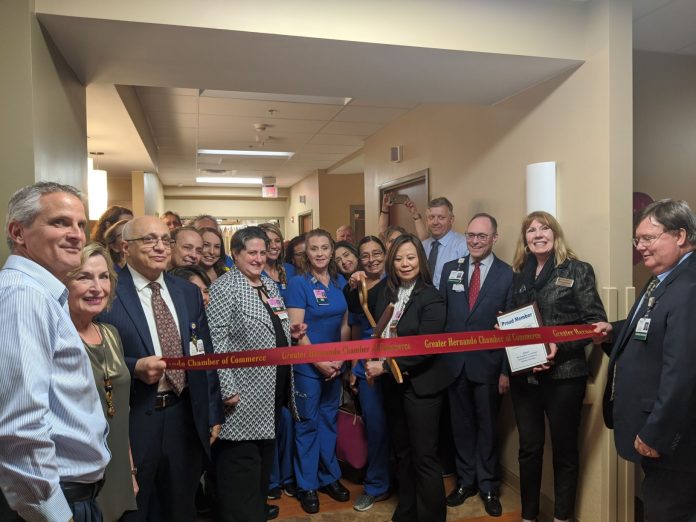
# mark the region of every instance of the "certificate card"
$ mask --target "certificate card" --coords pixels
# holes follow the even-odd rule
[[[542,343],[538,344],[506,347],[506,351],[512,373],[514,374],[530,370],[534,367],[539,365],[548,363],[547,356],[550,350],[547,344]],[[533,328],[542,326],[541,318],[536,303],[532,303],[500,315],[497,317],[498,325],[501,330],[509,329],[528,328]]]

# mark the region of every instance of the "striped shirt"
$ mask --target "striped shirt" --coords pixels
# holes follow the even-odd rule
[[[11,255],[0,273],[0,487],[10,507],[26,520],[68,520],[73,516],[59,485],[60,481],[91,483],[101,479],[111,455],[105,443],[108,429],[96,389],[88,356],[69,315],[67,304],[68,291],[64,285],[44,268],[27,258]]]

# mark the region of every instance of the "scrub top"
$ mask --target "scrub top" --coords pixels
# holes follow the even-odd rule
[[[338,275],[336,280],[329,283],[329,287],[325,286],[310,274],[296,276],[289,280],[287,292],[286,308],[296,308],[305,310],[304,322],[308,325],[307,334],[312,344],[316,344],[340,341],[340,332],[342,320],[347,308],[347,304],[342,289],[346,284],[346,280],[342,275]],[[300,364],[294,366],[294,371],[302,375],[319,378],[324,378],[311,364]]]

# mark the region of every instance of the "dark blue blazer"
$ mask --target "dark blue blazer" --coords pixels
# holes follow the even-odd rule
[[[663,468],[693,471],[696,460],[696,251],[674,269],[656,288],[653,294],[655,304],[649,315],[651,320],[646,341],[634,337],[637,320],[645,314],[646,306],[642,305],[634,321],[633,315],[641,299],[637,299],[626,320],[613,325],[617,333],[613,346],[603,346],[610,355],[607,384],[604,397],[604,415],[607,426],[614,429],[614,437],[618,453],[625,459]],[[635,451],[634,442],[636,435],[662,455],[659,459],[644,458]]]
[[[446,332],[457,332],[491,330],[497,323],[496,317],[500,311],[504,311],[511,291],[513,273],[511,267],[493,255],[493,262],[481,288],[476,303],[470,312],[469,307],[469,285],[468,281],[469,255],[460,264],[457,259],[444,264],[440,282],[440,292],[447,306]],[[505,368],[505,351],[501,349],[470,352],[461,352],[447,355],[454,373],[459,376],[464,372],[467,379],[475,383],[497,384],[501,373]],[[462,279],[463,291],[455,291],[453,282],[447,281],[452,270],[463,270],[465,275]]]
[[[144,357],[155,355],[153,344],[147,322],[130,271],[126,266],[119,274],[116,297],[109,311],[99,317],[100,321],[111,324],[118,330],[122,341],[126,363],[132,375],[137,360]],[[183,279],[164,273],[164,279],[176,309],[182,342],[182,355],[189,355],[189,345],[192,331],[191,324],[195,323],[196,336],[203,341],[206,353],[214,353],[199,288]],[[187,379],[196,430],[205,451],[209,454],[209,426],[221,423],[223,418],[217,371],[187,371]],[[157,384],[146,384],[133,376],[132,381],[130,423],[131,444],[135,454],[142,455],[149,442],[148,421],[155,407]]]

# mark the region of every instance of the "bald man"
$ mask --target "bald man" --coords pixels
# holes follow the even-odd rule
[[[345,241],[354,244],[354,231],[350,225],[343,225],[337,229],[336,234],[336,240],[337,242],[341,241]]]
[[[139,487],[137,497],[138,511],[127,514],[123,520],[144,520],[192,521],[196,517],[194,497],[204,462],[210,456],[210,446],[219,432],[222,419],[222,410],[217,372],[193,371],[169,371],[161,358],[196,354],[197,348],[194,338],[202,341],[205,353],[213,352],[200,291],[195,285],[165,273],[170,256],[171,238],[167,225],[155,216],[143,216],[128,222],[123,230],[123,249],[127,264],[119,275],[116,297],[110,311],[102,315],[100,319],[117,327],[123,344],[125,359],[132,376],[130,423],[130,441]]]

